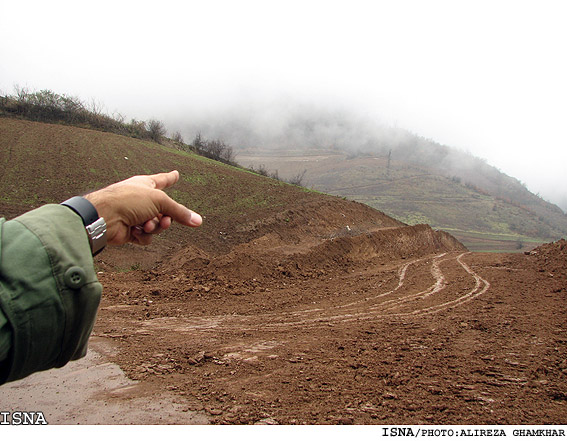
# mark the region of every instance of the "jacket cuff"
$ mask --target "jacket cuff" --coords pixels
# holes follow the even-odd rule
[[[78,359],[86,354],[88,339],[92,331],[101,297],[102,287],[96,277],[88,238],[80,217],[65,206],[55,205],[46,205],[1,225],[0,282],[0,306],[12,328],[12,343],[8,381],[22,378],[33,372],[65,365],[69,360]]]

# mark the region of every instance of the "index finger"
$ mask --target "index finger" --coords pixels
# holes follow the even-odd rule
[[[202,219],[199,214],[190,210],[186,207],[170,198],[167,194],[161,191],[152,191],[152,198],[160,214],[171,217],[175,221],[183,225],[194,227],[201,225]]]

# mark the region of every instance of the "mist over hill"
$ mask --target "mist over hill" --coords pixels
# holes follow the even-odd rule
[[[215,111],[184,114],[182,120],[174,118],[168,121],[168,125],[180,130],[183,134],[192,137],[198,132],[207,137],[221,137],[237,147],[292,148],[302,147],[307,148],[358,150],[366,151],[389,148],[403,144],[412,136],[407,132],[392,128],[375,118],[358,114],[349,106],[329,106],[322,104],[281,99],[267,103],[251,102],[243,107],[239,105],[228,105]]]
[[[259,152],[273,151],[280,159],[287,154],[307,158],[326,152],[342,155],[347,159],[368,157],[383,160],[384,170],[378,171],[371,167],[354,183],[352,176],[345,177],[346,172],[331,174],[312,167],[313,163],[306,159],[293,170],[287,168],[288,172],[298,173],[299,167],[305,167],[307,184],[312,184],[316,189],[365,201],[356,194],[334,189],[354,186],[391,179],[386,168],[395,163],[399,169],[407,168],[408,177],[421,173],[442,178],[444,186],[464,187],[478,197],[490,197],[494,202],[491,206],[496,213],[498,203],[519,209],[518,221],[498,220],[494,222],[510,224],[503,228],[483,227],[481,231],[516,233],[528,236],[555,240],[567,235],[567,217],[561,208],[530,192],[523,183],[468,152],[441,144],[404,129],[387,124],[371,114],[363,114],[355,108],[285,100],[275,102],[254,104],[247,107],[227,107],[222,111],[186,115],[184,120],[169,120],[166,125],[181,132],[189,143],[197,133],[208,138],[220,138],[234,146],[237,154],[236,160],[244,166],[253,165],[247,161]],[[427,204],[421,204],[417,217],[442,228],[462,228],[462,225],[430,221],[435,218],[428,211]],[[396,198],[411,200],[417,198],[416,194],[424,190],[417,181],[415,187],[405,186],[403,195],[396,194]],[[280,177],[289,178],[281,173],[287,169],[285,165],[278,166],[275,160],[269,163],[269,168],[279,170]],[[437,190],[432,187],[427,197],[435,201]],[[394,208],[388,214],[405,220]],[[372,205],[381,211],[387,208],[377,202]],[[524,215],[532,219],[527,223],[520,220]],[[474,217],[476,213],[472,212],[467,217]],[[365,189],[366,196],[372,191]],[[406,204],[404,214],[409,211]],[[397,178],[405,177],[402,172]],[[392,181],[390,187],[397,186]]]
[[[289,149],[344,151],[354,155],[384,155],[416,165],[434,169],[445,176],[457,177],[498,197],[508,198],[519,203],[534,206],[544,205],[550,210],[558,213],[567,212],[567,200],[561,210],[556,206],[531,193],[523,183],[492,166],[485,160],[458,148],[446,146],[405,129],[389,125],[373,115],[361,113],[352,107],[320,104],[281,99],[270,103],[254,103],[244,107],[228,106],[221,110],[184,114],[184,119],[172,118],[168,122],[168,126],[180,131],[189,142],[198,132],[208,138],[221,138],[238,149],[267,148],[282,150]]]
[[[231,154],[229,164],[255,168],[260,173],[367,204],[401,221],[412,225],[423,223],[452,232],[468,246],[478,244],[477,238],[470,240],[476,233],[495,235],[487,240],[499,243],[505,242],[506,247],[489,249],[507,249],[512,245],[517,251],[529,247],[526,243],[551,241],[567,236],[567,217],[560,208],[531,193],[522,183],[467,152],[446,146],[403,129],[386,124],[371,114],[363,114],[356,108],[288,99],[271,102],[246,101],[248,106],[222,107],[223,111],[204,106],[199,113],[178,111],[167,119],[173,142],[187,150],[203,154],[209,147],[220,146]],[[148,123],[136,120],[126,123],[123,118],[116,119],[87,106],[78,99],[45,91],[34,93],[21,90],[17,96],[0,97],[1,112],[11,117],[79,125],[143,139],[152,139],[162,142],[167,129],[161,121],[152,120]],[[233,146],[237,155],[235,164]],[[484,246],[476,250],[489,250]]]

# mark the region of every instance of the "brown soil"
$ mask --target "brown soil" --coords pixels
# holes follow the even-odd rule
[[[528,255],[468,253],[453,237],[425,226],[408,227],[364,205],[269,183],[258,176],[177,155],[121,137],[60,126],[5,120],[0,127],[0,163],[7,165],[0,173],[2,196],[0,214],[11,217],[42,203],[62,200],[95,184],[105,184],[141,171],[154,172],[178,168],[183,176],[220,176],[204,183],[180,181],[176,187],[180,194],[203,195],[189,206],[203,209],[204,225],[195,231],[174,226],[145,248],[129,246],[105,250],[95,262],[105,292],[94,332],[96,347],[105,346],[105,356],[119,365],[131,379],[140,381],[134,392],[145,400],[171,393],[186,411],[203,411],[213,423],[348,424],[523,424],[565,423],[567,416],[567,262],[566,241],[540,247]],[[239,200],[271,202],[264,205],[258,203],[237,214]],[[120,408],[120,397],[113,397],[111,405]],[[254,190],[267,197],[258,199]],[[66,141],[72,148],[62,149]]]
[[[230,252],[214,255],[193,247],[181,248],[167,261],[150,271],[104,272],[99,277],[107,289],[95,332],[98,337],[112,340],[119,350],[113,359],[133,378],[152,388],[172,390],[187,399],[188,409],[207,411],[213,423],[350,424],[480,424],[563,423],[567,417],[566,308],[567,248],[563,241],[537,250],[530,255],[469,254],[448,235],[432,231],[428,226],[404,227],[391,226],[354,232],[345,227],[323,236],[284,229],[273,231],[232,248]]]

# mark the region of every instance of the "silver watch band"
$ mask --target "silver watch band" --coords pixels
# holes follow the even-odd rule
[[[85,197],[75,196],[61,203],[68,207],[81,217],[84,225],[86,229],[92,254],[93,256],[99,253],[105,246],[107,242],[106,235],[106,224],[104,219],[100,218],[96,209]]]
[[[106,224],[104,218],[100,218],[91,224],[85,227],[87,231],[89,237],[89,241],[91,248],[93,256],[99,253],[105,247],[107,243],[106,230]]]

